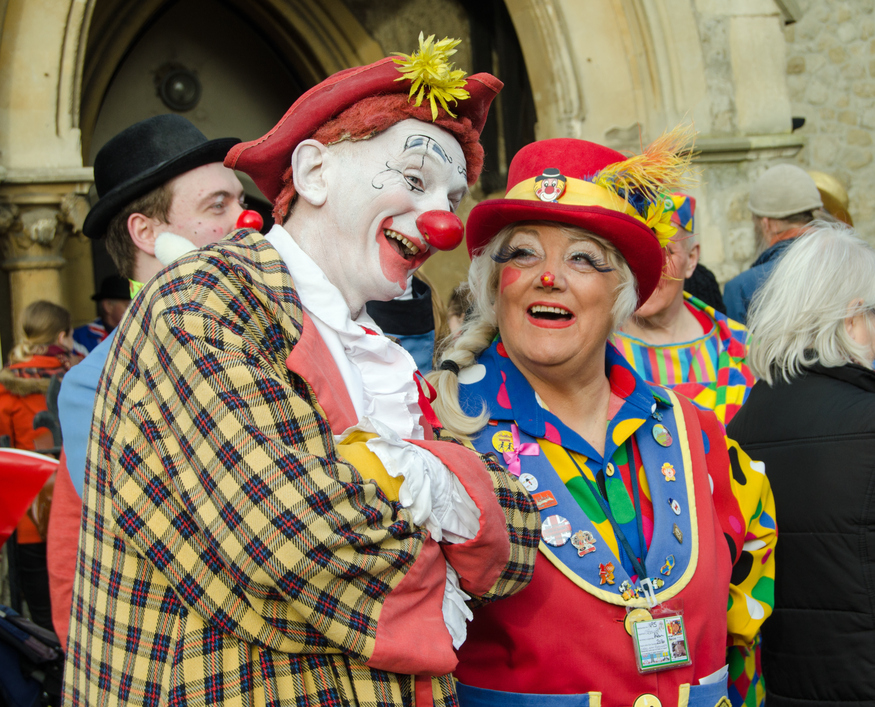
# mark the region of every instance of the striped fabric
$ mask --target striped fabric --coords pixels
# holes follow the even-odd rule
[[[713,309],[688,293],[684,293],[685,302],[699,313],[703,314],[713,322],[711,330],[699,338],[686,342],[662,346],[652,345],[622,332],[615,332],[611,340],[639,374],[647,381],[670,388],[687,397],[704,409],[713,410],[724,425],[728,424],[745,400],[756,379],[745,363],[747,332],[745,327]]]

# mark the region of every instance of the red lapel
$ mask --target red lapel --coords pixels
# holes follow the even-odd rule
[[[286,365],[288,369],[306,380],[315,393],[318,403],[323,409],[333,431],[338,434],[357,423],[357,416],[351,399],[341,375],[327,347],[309,316],[303,312],[303,326],[301,335],[286,360]]]

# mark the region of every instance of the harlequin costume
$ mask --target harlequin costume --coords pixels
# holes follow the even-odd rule
[[[458,371],[461,410],[476,417],[484,408],[490,422],[471,440],[480,452],[493,451],[511,472],[519,474],[541,509],[543,537],[533,579],[526,589],[506,601],[478,608],[456,672],[462,707],[493,705],[715,705],[726,703],[726,645],[751,642],[770,610],[773,587],[774,512],[762,469],[729,440],[716,416],[669,390],[645,383],[610,343],[606,345],[605,371],[611,389],[604,455],[600,453],[546,408],[498,341],[481,353],[475,364]],[[516,222],[560,222],[581,228],[613,243],[638,280],[639,305],[651,295],[661,275],[661,248],[672,234],[670,201],[660,196],[660,166],[668,161],[669,144],[631,159],[606,148],[577,140],[548,140],[525,147],[510,164],[507,197],[480,203],[468,220],[468,247],[473,256],[502,228]],[[640,675],[633,642],[624,624],[628,608],[656,610],[662,605],[677,611],[681,603],[686,634],[690,665]],[[565,176],[564,193],[548,202],[536,192],[537,177],[550,169]]]
[[[684,293],[684,303],[702,326],[702,336],[687,342],[655,346],[619,330],[611,338],[617,348],[646,381],[670,388],[675,392],[685,396],[704,409],[713,410],[724,425],[728,424],[746,399],[756,380],[745,362],[747,351],[747,329],[691,295]]]
[[[518,591],[530,579],[538,518],[530,497],[513,477],[456,443],[433,441],[427,420],[413,445],[430,451],[451,470],[477,508],[477,531],[470,541],[439,545],[393,497],[396,493],[380,465],[339,446],[334,438],[357,420],[354,395],[303,302],[306,278],[327,280],[319,270],[292,259],[294,240],[279,226],[266,237],[246,229],[181,259],[146,286],[121,324],[98,390],[95,436],[88,452],[79,566],[64,688],[68,704],[240,704],[399,705],[456,704],[451,671],[457,664],[441,608],[451,565],[464,592],[487,599]],[[273,167],[238,150],[231,159],[275,197],[280,177],[289,161],[289,127],[322,123],[363,96],[408,92],[391,59],[337,74],[305,94],[271,133],[252,144],[277,153]],[[501,84],[481,74],[468,80],[472,98],[457,110],[481,129],[487,106]],[[363,344],[398,358],[401,348],[350,319],[346,320]]]

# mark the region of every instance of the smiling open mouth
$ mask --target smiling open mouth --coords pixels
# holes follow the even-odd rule
[[[420,250],[418,247],[402,235],[388,228],[384,228],[383,232],[388,242],[392,244],[403,258],[410,260],[419,254]]]
[[[569,321],[573,316],[571,312],[563,308],[550,306],[538,305],[533,305],[528,310],[529,315],[536,319],[541,319],[549,321]]]

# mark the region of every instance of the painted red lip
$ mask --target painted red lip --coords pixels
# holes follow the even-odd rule
[[[576,315],[563,305],[555,302],[539,302],[541,301],[530,304],[526,311],[526,316],[529,323],[540,328],[555,329],[567,328],[576,322]],[[567,312],[570,316],[565,319],[550,319],[538,317],[532,315],[530,309],[535,306],[551,307],[561,309]]]
[[[379,234],[388,244],[392,253],[397,257],[407,263],[412,269],[418,267],[429,257],[430,253],[429,245],[417,237],[408,234],[393,227],[392,218],[385,221],[381,226]],[[405,238],[418,248],[419,252],[409,260],[403,257],[389,241],[396,240],[386,235],[385,230],[389,229],[399,234]]]

